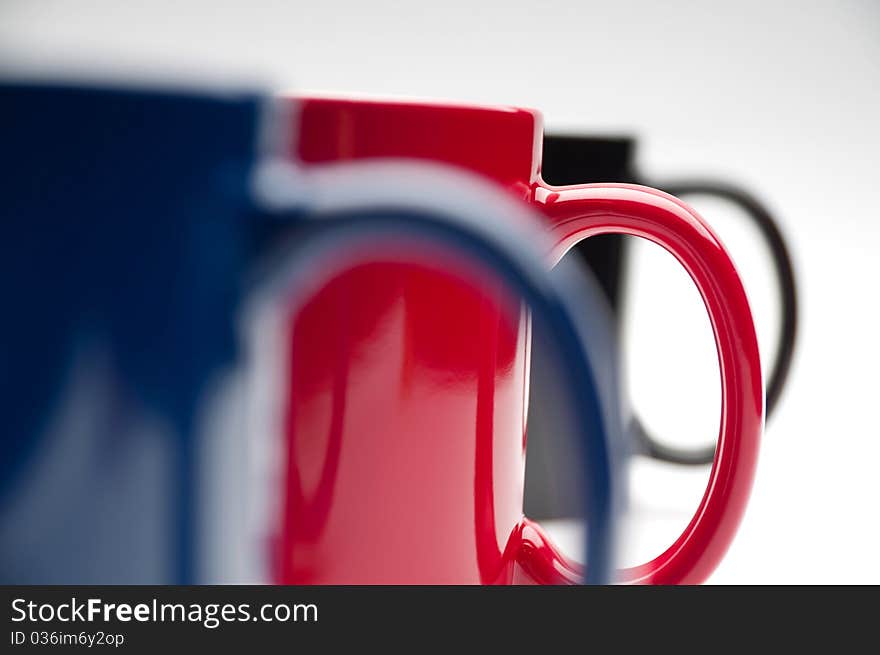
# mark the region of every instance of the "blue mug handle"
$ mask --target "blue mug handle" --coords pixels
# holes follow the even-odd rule
[[[544,263],[552,245],[526,206],[475,179],[436,164],[409,161],[405,162],[382,162],[333,164],[305,172],[288,163],[273,160],[260,166],[255,177],[256,201],[263,205],[260,218],[279,228],[297,229],[293,251],[285,256],[281,276],[277,267],[267,266],[266,274],[270,280],[293,280],[316,267],[339,265],[340,253],[371,252],[400,240],[423,242],[436,252],[438,245],[489,275],[500,279],[529,305],[537,328],[545,330],[555,347],[556,369],[564,382],[565,400],[573,410],[584,469],[583,481],[587,529],[584,583],[606,584],[612,581],[614,566],[615,477],[611,436],[585,342],[589,333],[583,322],[577,319],[581,299],[577,291],[550,275]]]

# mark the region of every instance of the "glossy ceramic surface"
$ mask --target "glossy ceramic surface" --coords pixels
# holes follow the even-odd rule
[[[276,579],[286,583],[576,583],[580,574],[522,514],[529,366],[530,322],[516,301],[488,285],[478,286],[437,268],[375,263],[347,271],[328,283],[297,316],[291,316],[290,402],[286,426],[289,442],[282,526],[276,561]],[[312,166],[341,161],[408,157],[443,162],[480,174],[543,211],[557,247],[547,255],[552,263],[577,242],[596,233],[618,232],[649,238],[672,252],[693,276],[710,312],[722,369],[722,427],[712,477],[699,511],[678,541],[652,562],[618,574],[625,582],[690,583],[703,581],[722,557],[734,535],[751,489],[762,426],[763,396],[756,338],[745,293],[731,261],[713,232],[690,208],[668,195],[643,187],[605,184],[558,188],[545,185],[540,178],[541,115],[529,110],[305,98],[300,103],[291,155]]]

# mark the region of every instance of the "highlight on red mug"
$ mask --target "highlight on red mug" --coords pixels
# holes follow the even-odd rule
[[[302,381],[292,388],[287,422],[288,448],[276,579],[284,583],[421,582],[498,582],[577,583],[582,569],[562,556],[536,524],[522,515],[525,426],[530,334],[527,314],[514,324],[502,318],[506,297],[478,292],[438,270],[375,265],[348,272],[322,290],[291,325],[291,379]],[[716,453],[705,494],[686,530],[662,554],[647,563],[617,572],[620,582],[666,584],[703,582],[720,562],[735,535],[751,491],[763,426],[764,398],[756,334],[746,294],[730,255],[705,221],[689,206],[666,193],[633,184],[596,184],[556,187],[545,184],[540,175],[542,119],[536,110],[427,103],[307,97],[290,99],[297,107],[290,155],[308,167],[342,161],[411,158],[447,163],[484,176],[541,211],[555,243],[548,264],[554,264],[579,241],[606,232],[646,238],[671,252],[693,278],[710,316],[722,375],[721,423]],[[345,416],[336,416],[337,437],[359,451],[340,464],[333,495],[305,522],[297,496],[300,477],[316,478],[322,465],[328,413],[345,398]],[[491,567],[480,556],[487,502],[494,521]],[[483,495],[475,494],[482,468],[489,467],[500,482]],[[384,502],[387,510],[365,527],[362,507]],[[332,340],[347,339],[350,356],[340,361]],[[489,462],[475,462],[475,452],[490,452]],[[412,449],[410,434],[418,434],[422,449]],[[401,542],[411,546],[405,556],[394,547]],[[401,477],[411,495],[399,495]],[[476,335],[471,318],[479,317]],[[296,370],[312,364],[315,371]]]

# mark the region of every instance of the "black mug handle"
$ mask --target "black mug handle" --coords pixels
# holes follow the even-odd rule
[[[798,318],[797,288],[792,262],[783,236],[776,222],[764,205],[748,192],[731,184],[710,180],[684,180],[654,183],[650,184],[680,198],[690,195],[707,195],[727,200],[743,209],[758,229],[770,249],[781,301],[782,319],[777,341],[777,348],[766,390],[766,418],[771,417],[786,384],[795,348]],[[661,443],[649,433],[638,418],[634,416],[631,427],[631,433],[640,452],[661,461],[686,465],[701,465],[710,464],[714,461],[715,446],[696,448],[680,448]]]

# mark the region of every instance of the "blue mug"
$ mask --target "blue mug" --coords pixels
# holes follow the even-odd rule
[[[224,402],[224,383],[248,365],[246,344],[237,326],[279,287],[305,293],[313,276],[382,247],[413,260],[427,255],[403,252],[400,244],[425,243],[428,251],[447,253],[504,282],[532,307],[535,326],[552,336],[566,405],[572,410],[583,453],[585,511],[588,524],[586,582],[607,582],[611,576],[614,515],[613,456],[608,433],[618,422],[608,415],[586,351],[591,327],[576,315],[583,302],[577,290],[548,275],[541,262],[547,245],[529,210],[475,179],[434,164],[398,162],[379,167],[348,164],[308,173],[274,158],[270,145],[282,143],[276,127],[288,124],[272,101],[255,91],[180,92],[0,82],[0,122],[3,126],[0,205],[2,286],[8,309],[0,328],[0,379],[5,443],[0,460],[0,580],[4,583],[188,583],[214,581],[202,564],[212,546],[204,528],[206,514],[223,512],[205,485],[216,465],[213,414]]]

